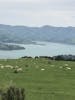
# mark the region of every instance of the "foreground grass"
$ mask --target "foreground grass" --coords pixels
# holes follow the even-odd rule
[[[24,72],[14,73],[14,69],[5,68],[1,69],[0,67],[0,89],[4,89],[8,87],[10,85],[14,85],[18,87],[24,87],[26,91],[26,100],[75,100],[75,62],[63,61],[50,61],[46,59],[19,59],[15,60],[0,60],[0,64],[1,64],[5,66],[5,65],[9,65],[16,66],[16,65],[22,68]],[[62,68],[60,67],[66,65],[64,64],[68,64],[71,69],[72,70],[67,70],[66,68]],[[42,71],[41,69],[46,69]]]

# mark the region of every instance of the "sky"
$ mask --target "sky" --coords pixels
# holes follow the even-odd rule
[[[74,26],[75,28],[75,0],[0,0],[0,24],[16,25],[34,26],[50,25],[55,26]]]

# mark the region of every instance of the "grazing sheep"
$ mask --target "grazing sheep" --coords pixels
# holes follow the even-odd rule
[[[22,68],[18,68],[17,71],[20,72],[24,70]]]
[[[24,70],[21,68],[17,68],[19,69],[15,69],[14,72],[15,73],[22,72]]]
[[[2,70],[4,68],[3,64],[2,66],[0,66]]]
[[[7,68],[9,68],[13,69],[13,66],[9,65],[4,66]]]
[[[46,69],[43,68],[40,70],[44,71]]]
[[[66,69],[71,70],[71,68],[70,67],[66,67]]]
[[[12,66],[9,68],[13,69],[15,67]]]
[[[70,66],[68,64],[64,64],[66,68],[67,67]]]

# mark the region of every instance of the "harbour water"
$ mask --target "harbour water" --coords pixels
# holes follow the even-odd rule
[[[0,59],[15,59],[25,56],[33,56],[31,57],[38,56],[52,56],[59,55],[64,54],[62,55],[67,54],[67,55],[70,54],[75,55],[75,45],[60,44],[58,43],[44,42],[37,42],[37,44],[15,44],[18,45],[23,46],[26,48],[23,50],[18,50],[6,51],[0,50]]]

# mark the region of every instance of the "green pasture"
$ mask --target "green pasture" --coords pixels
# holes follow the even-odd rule
[[[14,59],[4,60],[0,60],[0,90],[1,89],[5,90],[7,88],[12,85],[16,87],[20,87],[21,89],[21,87],[25,88],[26,98],[26,100],[75,100],[75,62],[65,61],[52,61],[48,59],[38,58],[40,59],[31,59],[33,58],[26,59],[23,58],[19,59]],[[15,66],[19,66],[17,67],[22,68],[22,71],[17,73],[14,73],[15,67]],[[13,66],[13,69],[4,67],[2,68],[1,66],[7,66],[5,65],[9,65]],[[69,67],[70,69],[67,68]],[[43,69],[45,70],[42,70]]]

